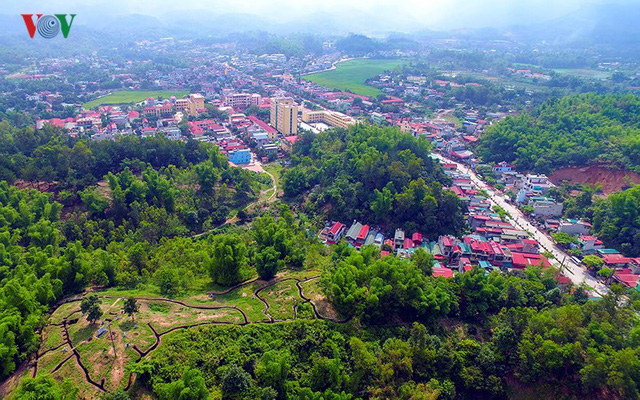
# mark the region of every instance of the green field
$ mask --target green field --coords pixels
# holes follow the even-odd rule
[[[554,71],[560,74],[573,75],[579,77],[590,79],[594,79],[601,80],[610,78],[611,74],[610,72],[590,69],[554,69]]]
[[[331,90],[336,89],[348,91],[358,94],[371,97],[376,96],[382,93],[379,89],[366,85],[365,81],[386,71],[392,70],[405,63],[405,61],[398,59],[356,59],[342,62],[336,65],[336,69],[303,76],[303,79],[313,82],[326,87]]]
[[[83,105],[86,110],[104,104],[123,104],[140,102],[150,97],[156,98],[159,97],[167,98],[171,96],[176,96],[177,99],[188,94],[189,92],[185,90],[177,90],[173,91],[169,90],[143,91],[136,91],[125,90],[121,91],[116,91],[110,94],[88,102]]]

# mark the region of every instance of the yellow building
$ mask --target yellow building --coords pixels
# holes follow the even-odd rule
[[[204,97],[199,94],[190,94],[188,98],[183,98],[175,100],[175,108],[188,114],[192,116],[196,116],[199,110],[204,110]]]
[[[333,111],[321,110],[315,111],[304,108],[302,111],[302,121],[308,123],[321,122],[329,125],[335,127],[339,128],[348,129],[352,125],[356,123],[355,119],[342,113]]]
[[[274,127],[279,132],[285,136],[296,135],[298,132],[298,106],[292,98],[271,98],[270,125]]]

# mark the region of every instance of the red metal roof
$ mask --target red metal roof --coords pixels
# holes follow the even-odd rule
[[[368,225],[363,225],[357,237],[358,240],[364,240],[366,237],[370,229]]]
[[[336,222],[332,227],[329,232],[334,235],[344,226],[342,223],[338,222]]]

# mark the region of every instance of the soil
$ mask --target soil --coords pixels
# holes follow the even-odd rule
[[[572,167],[562,168],[555,171],[550,175],[550,180],[555,184],[560,186],[564,180],[570,184],[602,185],[602,194],[607,195],[620,191],[629,187],[634,184],[640,184],[640,174],[633,172],[596,165],[584,167]]]

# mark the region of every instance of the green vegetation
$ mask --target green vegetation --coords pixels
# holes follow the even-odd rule
[[[355,59],[344,61],[337,64],[335,69],[327,71],[306,75],[302,78],[326,87],[330,90],[334,89],[347,91],[366,96],[374,97],[382,93],[379,89],[366,85],[366,81],[386,71],[392,70],[400,66],[406,62],[396,59]]]
[[[82,106],[86,109],[89,109],[101,105],[137,103],[145,100],[150,97],[155,98],[168,98],[172,96],[179,98],[183,97],[190,92],[183,90],[154,90],[150,91],[140,90],[120,90],[99,98],[89,101]]]
[[[294,147],[291,167],[284,172],[282,179],[284,194],[289,198],[304,198],[305,211],[321,214],[330,219],[346,223],[355,219],[371,225],[377,224],[390,230],[401,227],[411,232],[420,231],[432,240],[443,234],[459,234],[463,227],[463,205],[452,191],[442,189],[450,182],[438,162],[430,158],[430,145],[426,140],[418,139],[395,128],[383,128],[375,126],[357,126],[349,130],[331,130],[316,135],[310,134],[303,136]]]
[[[519,275],[487,274],[477,269],[448,280],[423,275],[410,261],[388,257],[383,261],[373,248],[365,248],[362,253],[353,252],[338,261],[338,268],[324,273],[332,299],[358,320],[353,323],[337,324],[319,320],[238,327],[209,326],[178,333],[166,339],[158,351],[134,367],[143,385],[155,391],[181,379],[184,369],[198,368],[210,393],[236,398],[281,398],[370,399],[461,398],[500,398],[513,391],[512,380],[516,380],[519,391],[545,387],[550,397],[567,396],[599,397],[606,394],[623,398],[637,398],[640,361],[637,351],[637,333],[640,329],[633,302],[621,307],[621,288],[617,286],[599,302],[587,302],[582,288],[563,293],[554,279],[555,271],[532,267]],[[415,321],[411,324],[377,325],[388,320]]]
[[[597,235],[607,246],[615,248],[628,256],[635,257],[640,257],[640,184],[627,190],[613,194],[604,199],[597,200],[590,209],[586,210],[587,215],[591,216],[593,224],[593,233]]]
[[[504,160],[515,163],[519,169],[548,173],[557,168],[565,166],[581,166],[597,163],[604,163],[640,172],[640,97],[632,95],[610,95],[602,96],[591,94],[584,94],[549,100],[530,114],[524,113],[515,117],[508,117],[487,129],[480,141],[477,150],[484,160],[496,162]]]

